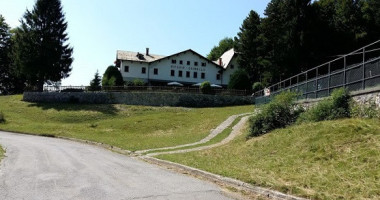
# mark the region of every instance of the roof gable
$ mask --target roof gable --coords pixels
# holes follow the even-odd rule
[[[234,48],[233,48],[229,50],[224,53],[223,54],[219,59],[221,59],[222,63],[222,67],[225,69],[226,69],[236,54],[236,51],[235,53]],[[219,60],[215,61],[214,62],[214,63],[219,64]]]

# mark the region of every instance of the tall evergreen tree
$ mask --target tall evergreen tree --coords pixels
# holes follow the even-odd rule
[[[8,90],[10,86],[9,87],[10,80],[9,80],[11,75],[10,72],[10,60],[8,55],[10,48],[10,42],[11,38],[10,29],[3,16],[1,14],[0,16],[0,93],[5,94],[3,93],[7,93]]]
[[[243,22],[242,26],[240,27],[240,31],[235,38],[236,44],[236,49],[239,53],[241,55],[238,62],[239,62],[240,67],[244,69],[249,75],[252,82],[257,79],[261,71],[260,67],[258,64],[258,49],[260,41],[259,37],[260,35],[260,31],[259,27],[261,22],[259,15],[255,11],[251,10],[247,18]]]
[[[69,74],[72,69],[71,65],[73,61],[72,54],[74,49],[67,43],[68,39],[68,36],[66,32],[67,26],[61,4],[61,0],[37,0],[35,5],[32,11],[27,10],[16,33],[14,50],[15,64],[20,72],[27,78],[28,83],[32,86],[36,86],[39,91],[42,91],[44,82],[48,80],[54,81],[58,81],[69,76]]]

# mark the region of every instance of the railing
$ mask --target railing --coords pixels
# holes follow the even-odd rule
[[[380,85],[380,40],[362,48],[333,60],[301,73],[273,85],[267,88],[266,91],[262,90],[254,94],[256,104],[261,104],[269,102],[275,95],[283,91],[288,90],[299,93],[299,99],[311,99],[329,96],[332,91],[337,88],[344,87],[351,91],[363,90]]]
[[[91,91],[89,86],[44,86],[44,92],[155,92],[178,93],[184,93],[201,94],[202,92],[199,87],[191,87],[169,86],[125,86],[105,87],[101,87],[99,91]],[[218,88],[212,88],[209,94],[216,95],[244,96],[248,96],[252,95],[252,91],[248,90],[237,90]]]

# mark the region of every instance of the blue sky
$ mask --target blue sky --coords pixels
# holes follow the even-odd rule
[[[102,75],[106,68],[114,62],[117,50],[126,50],[140,52],[144,52],[147,46],[152,54],[169,55],[188,49],[192,49],[205,56],[209,53],[213,46],[217,45],[219,41],[225,37],[235,37],[243,21],[247,16],[250,10],[254,10],[262,16],[269,0],[140,0],[61,0],[68,24],[69,43],[74,47],[74,58],[73,69],[69,78],[63,80],[63,85],[88,85],[97,69]],[[26,9],[32,9],[36,0],[0,0],[0,14],[4,16],[8,24],[13,28],[19,26],[19,20],[24,14]]]

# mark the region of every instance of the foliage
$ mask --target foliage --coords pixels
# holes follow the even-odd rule
[[[333,91],[330,97],[322,100],[316,105],[300,115],[299,119],[297,121],[298,123],[305,122],[314,122],[326,120],[332,120],[342,118],[350,117],[350,102],[351,98],[347,90],[343,88],[341,88]]]
[[[258,63],[260,59],[258,55],[258,47],[260,47],[260,31],[259,27],[261,22],[259,15],[254,11],[250,11],[249,15],[243,22],[242,26],[240,27],[240,31],[235,38],[236,46],[237,51],[240,53],[239,66],[247,72],[252,83],[258,77],[262,73],[261,68]]]
[[[99,75],[99,72],[97,71],[94,76],[94,78],[95,79],[91,80],[90,85],[88,89],[90,90],[88,91],[100,91],[101,89],[101,79]]]
[[[379,118],[380,120],[380,109],[376,106],[375,102],[371,102],[370,104],[366,105],[362,105],[354,101],[351,101],[350,106],[350,111],[351,117],[356,118],[370,118],[368,119],[375,118]]]
[[[84,90],[83,89],[73,88],[67,88],[60,91],[63,92],[84,92]]]
[[[26,77],[28,84],[37,87],[39,91],[43,91],[43,85],[47,80],[58,81],[69,76],[72,69],[71,65],[73,61],[72,55],[73,49],[67,44],[68,38],[66,31],[67,25],[60,0],[37,0],[32,11],[27,10],[21,20],[21,25],[15,32],[15,42],[13,50],[13,54],[15,65],[20,73]]]
[[[143,80],[139,79],[134,79],[132,83],[133,83],[133,86],[144,86],[145,84],[145,82]]]
[[[124,84],[123,78],[118,68],[114,66],[110,65],[106,70],[103,75],[102,84],[102,86],[123,86]]]
[[[200,89],[203,94],[210,94],[212,90],[211,85],[209,81],[205,81],[200,85]]]
[[[274,97],[275,98],[271,102],[267,104],[262,107],[260,112],[254,116],[250,118],[250,132],[249,137],[254,137],[262,135],[268,133],[268,132],[278,128],[283,128],[294,123],[299,115],[303,111],[301,108],[297,108],[294,102],[296,95],[295,93],[288,92],[284,92]]]
[[[256,92],[264,89],[264,87],[262,83],[260,82],[255,82],[252,86],[253,93],[254,92]]]
[[[220,41],[218,46],[214,46],[210,52],[207,56],[208,59],[214,61],[215,61],[219,58],[227,51],[234,47],[234,40],[232,38],[226,37]]]
[[[379,39],[380,31],[380,2],[377,0],[324,0],[315,1],[307,0],[271,0],[268,4],[265,10],[265,17],[261,18],[252,10],[242,24],[235,40],[236,49],[239,53],[239,66],[247,71],[252,82],[261,82],[266,84],[272,84],[291,76],[316,66],[346,52],[350,52],[365,45],[369,44]]]
[[[228,88],[231,89],[248,90],[252,89],[251,88],[251,83],[248,74],[245,70],[241,69],[236,70],[231,76],[230,80],[228,84]]]

